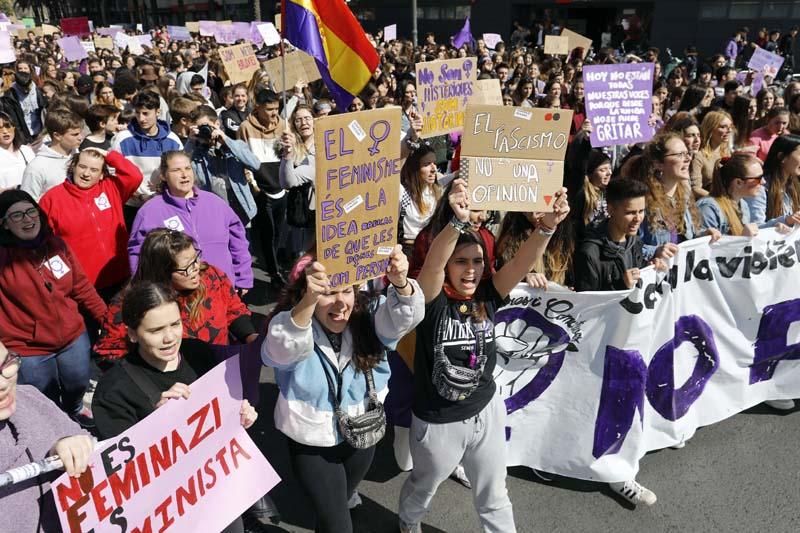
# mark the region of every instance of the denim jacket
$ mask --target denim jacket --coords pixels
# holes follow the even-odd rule
[[[643,252],[644,258],[648,261],[652,259],[658,247],[668,243],[672,243],[677,244],[681,236],[662,225],[655,228],[651,228],[646,215],[640,227],[638,235],[643,244]],[[682,236],[684,240],[690,240],[696,237],[696,230],[691,215],[691,211],[687,207],[684,211],[684,223],[687,231]]]

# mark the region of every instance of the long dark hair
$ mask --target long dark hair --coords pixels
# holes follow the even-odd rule
[[[372,317],[373,313],[370,307],[370,300],[374,295],[360,291],[358,286],[353,286],[354,294],[354,305],[347,326],[351,332],[353,345],[352,359],[357,370],[364,372],[376,367],[384,359],[384,347],[376,335]],[[314,253],[301,257],[292,268],[292,272],[297,272],[297,276],[290,276],[289,284],[283,290],[277,304],[266,320],[267,327],[276,314],[293,309],[304,295],[307,287],[307,283],[304,265],[309,265],[316,260]]]
[[[12,143],[12,145],[15,151],[19,149],[24,143],[24,134],[19,124],[16,123],[6,112],[0,111],[0,122],[6,122],[11,125],[14,129],[14,137]]]
[[[736,135],[736,146],[743,146],[749,141],[753,128],[753,120],[748,118],[751,99],[749,96],[737,95],[734,101],[731,114]]]
[[[768,220],[784,215],[783,208],[783,199],[784,191],[791,199],[793,212],[800,210],[800,177],[792,175],[785,176],[781,167],[784,159],[792,154],[800,145],[800,136],[791,134],[776,137],[769,151],[764,164],[764,173],[768,181],[767,194],[767,206],[766,215]]]
[[[421,214],[425,214],[427,210],[423,202],[423,197],[424,189],[428,186],[420,178],[421,162],[422,158],[431,153],[435,153],[434,149],[424,143],[414,150],[406,160],[401,169],[400,178],[401,183],[411,197],[412,201]],[[431,187],[437,202],[441,195],[441,189],[439,185],[435,183]]]
[[[147,281],[142,281],[131,284],[125,292],[122,304],[122,320],[125,325],[134,330],[138,328],[147,312],[166,303],[177,303],[177,295],[171,286]]]
[[[172,286],[172,273],[178,266],[175,259],[178,254],[192,247],[197,248],[195,241],[188,235],[179,231],[163,228],[157,228],[148,233],[141,247],[137,269],[132,278],[131,284],[143,282],[148,282]],[[203,318],[203,303],[206,298],[205,284],[201,283],[198,288],[193,291],[186,305],[188,317],[190,324],[198,324]],[[207,263],[200,261],[198,265],[200,269],[200,275],[203,276],[208,267]]]
[[[697,107],[705,97],[707,89],[703,87],[692,85],[687,88],[681,99],[678,107],[678,111],[689,111]]]

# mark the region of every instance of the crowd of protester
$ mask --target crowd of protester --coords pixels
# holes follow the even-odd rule
[[[663,61],[659,48],[605,47],[558,57],[545,55],[540,46],[545,27],[530,31],[517,23],[509,41],[489,49],[482,40],[457,48],[428,34],[421,45],[369,36],[381,56],[379,69],[347,109],[338,109],[322,81],[298,80],[284,95],[263,67],[246,83],[228,84],[214,38],[173,41],[162,28],[151,31],[153,46],[140,55],[100,48],[79,64],[66,62],[54,36],[15,39],[17,62],[5,67],[0,112],[0,435],[4,450],[27,448],[28,454],[0,452],[0,470],[58,452],[71,475],[85,470],[91,444],[84,429],[104,439],[121,433],[172,398],[189,396],[190,384],[217,362],[201,345],[258,344],[263,364],[274,368],[279,391],[274,424],[287,438],[292,466],[317,515],[317,531],[340,533],[354,529],[348,509],[359,503],[357,488],[370,466],[376,445],[354,446],[335,419],[341,411],[355,417],[391,400],[398,465],[411,472],[398,498],[401,531],[418,531],[438,486],[452,474],[475,492],[474,504],[484,531],[515,531],[512,507],[505,487],[504,408],[492,379],[496,358],[492,329],[493,315],[520,281],[542,289],[551,281],[582,292],[632,289],[646,265],[664,268],[680,242],[700,237],[753,236],[765,226],[785,231],[800,221],[800,83],[785,69],[774,79],[755,76],[745,66],[752,49],[747,28],[737,31],[720,53],[703,58],[690,48],[684,61]],[[563,185],[550,213],[490,213],[469,209],[468,184],[458,177],[458,136],[419,140],[422,125],[414,76],[416,62],[476,55],[480,79],[498,78],[504,105],[570,109],[574,113]],[[403,133],[399,235],[381,291],[356,287],[332,289],[324,267],[315,256],[315,118],[389,106],[401,108]],[[656,63],[651,123],[660,131],[646,144],[593,149],[584,101],[583,65],[641,61]],[[266,273],[278,300],[261,334],[243,299],[254,286],[254,262]],[[0,493],[0,502],[14,501],[19,532],[53,519],[37,505],[38,489]],[[631,503],[654,504],[657,495],[633,479],[610,487]],[[758,44],[793,61],[790,43],[778,33]],[[411,337],[412,368],[397,366],[396,344]],[[248,511],[260,518],[277,516],[266,498]],[[444,338],[448,323],[469,325],[463,338]],[[247,428],[256,420],[255,407],[244,401],[240,417]],[[467,385],[458,389],[447,376],[457,366]],[[403,399],[391,389],[404,378],[412,391]],[[274,46],[256,50],[262,62],[279,54]],[[777,409],[792,409],[794,401],[768,402]],[[225,531],[242,531],[239,519]],[[82,400],[93,389],[91,406]]]

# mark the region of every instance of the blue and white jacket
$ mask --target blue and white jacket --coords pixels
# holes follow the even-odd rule
[[[288,437],[301,444],[323,447],[332,447],[343,441],[334,412],[325,371],[331,372],[332,368],[339,368],[342,378],[342,410],[352,416],[363,414],[368,406],[366,378],[362,372],[357,373],[351,360],[353,341],[349,326],[343,333],[339,360],[334,352],[322,327],[314,318],[308,327],[298,326],[291,317],[291,311],[285,311],[272,318],[260,355],[264,364],[275,368],[276,380],[280,390],[274,413],[275,426]],[[414,291],[411,296],[399,296],[393,287],[389,287],[387,298],[382,300],[374,316],[375,333],[387,348],[393,348],[398,340],[414,329],[424,318],[425,306],[423,293],[416,281],[409,279]],[[385,359],[372,371],[379,399],[383,401],[387,395],[390,372],[388,363]],[[315,344],[330,361],[324,365],[314,350]]]
[[[111,149],[120,152],[140,169],[144,178],[136,193],[126,204],[133,206],[140,206],[144,201],[155,194],[155,187],[160,181],[159,171],[161,156],[166,151],[183,150],[183,145],[175,133],[171,131],[168,124],[164,121],[158,120],[158,133],[154,136],[149,136],[139,127],[138,123],[134,118],[126,129],[116,134],[113,140]]]

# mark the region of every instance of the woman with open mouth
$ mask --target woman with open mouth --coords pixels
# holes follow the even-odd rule
[[[317,531],[321,533],[347,533],[353,531],[348,502],[371,465],[377,443],[385,433],[385,417],[382,403],[386,396],[390,371],[385,352],[419,323],[424,313],[423,295],[417,283],[407,277],[408,261],[397,244],[390,255],[386,275],[390,284],[386,298],[371,298],[357,286],[349,285],[332,286],[324,266],[311,255],[304,255],[291,270],[289,284],[268,321],[267,335],[261,354],[263,363],[274,368],[280,391],[275,410],[275,426],[289,439],[289,453],[295,475],[308,496],[317,518]]]
[[[462,463],[472,486],[475,504],[483,531],[515,532],[512,506],[506,490],[505,425],[505,407],[493,380],[496,357],[494,334],[494,313],[503,305],[514,286],[524,279],[544,253],[549,239],[569,212],[565,188],[555,195],[553,212],[545,213],[536,229],[520,247],[515,256],[491,277],[484,279],[483,272],[489,268],[484,241],[470,226],[469,196],[466,181],[459,179],[454,182],[448,198],[454,214],[449,224],[442,229],[434,239],[417,280],[424,294],[426,305],[425,318],[417,329],[416,352],[414,363],[415,387],[410,442],[414,468],[401,490],[399,515],[401,532],[421,532],[421,524],[439,484],[448,478],[458,464]]]
[[[192,384],[220,362],[220,358],[212,347],[199,341],[183,341],[183,324],[177,295],[171,287],[146,281],[132,284],[125,293],[122,314],[131,348],[126,357],[104,374],[97,385],[92,404],[96,416],[98,435],[104,439],[119,435],[170,401],[189,398]],[[239,413],[241,426],[248,428],[256,421],[258,415],[247,399],[243,399]],[[229,533],[244,531],[240,517],[222,531]]]
[[[257,336],[250,312],[237,294],[230,279],[219,268],[206,262],[199,247],[191,237],[179,231],[157,228],[148,233],[142,246],[139,263],[130,283],[149,281],[170,286],[176,291],[182,319],[184,337],[197,339],[217,345],[228,345],[233,340],[242,343],[253,342]],[[106,359],[119,359],[125,356],[128,350],[126,330],[122,315],[124,295],[124,291],[112,299],[102,325],[100,337],[94,347],[94,352]]]
[[[80,264],[64,241],[52,233],[45,214],[29,194],[20,190],[8,190],[0,194],[0,306],[0,341],[22,357],[18,382],[33,385],[82,425],[90,427],[92,423],[90,411],[82,405],[82,399],[89,383],[89,368],[90,342],[79,306],[87,310],[88,314],[99,322],[106,312],[106,306],[95,290]]]

